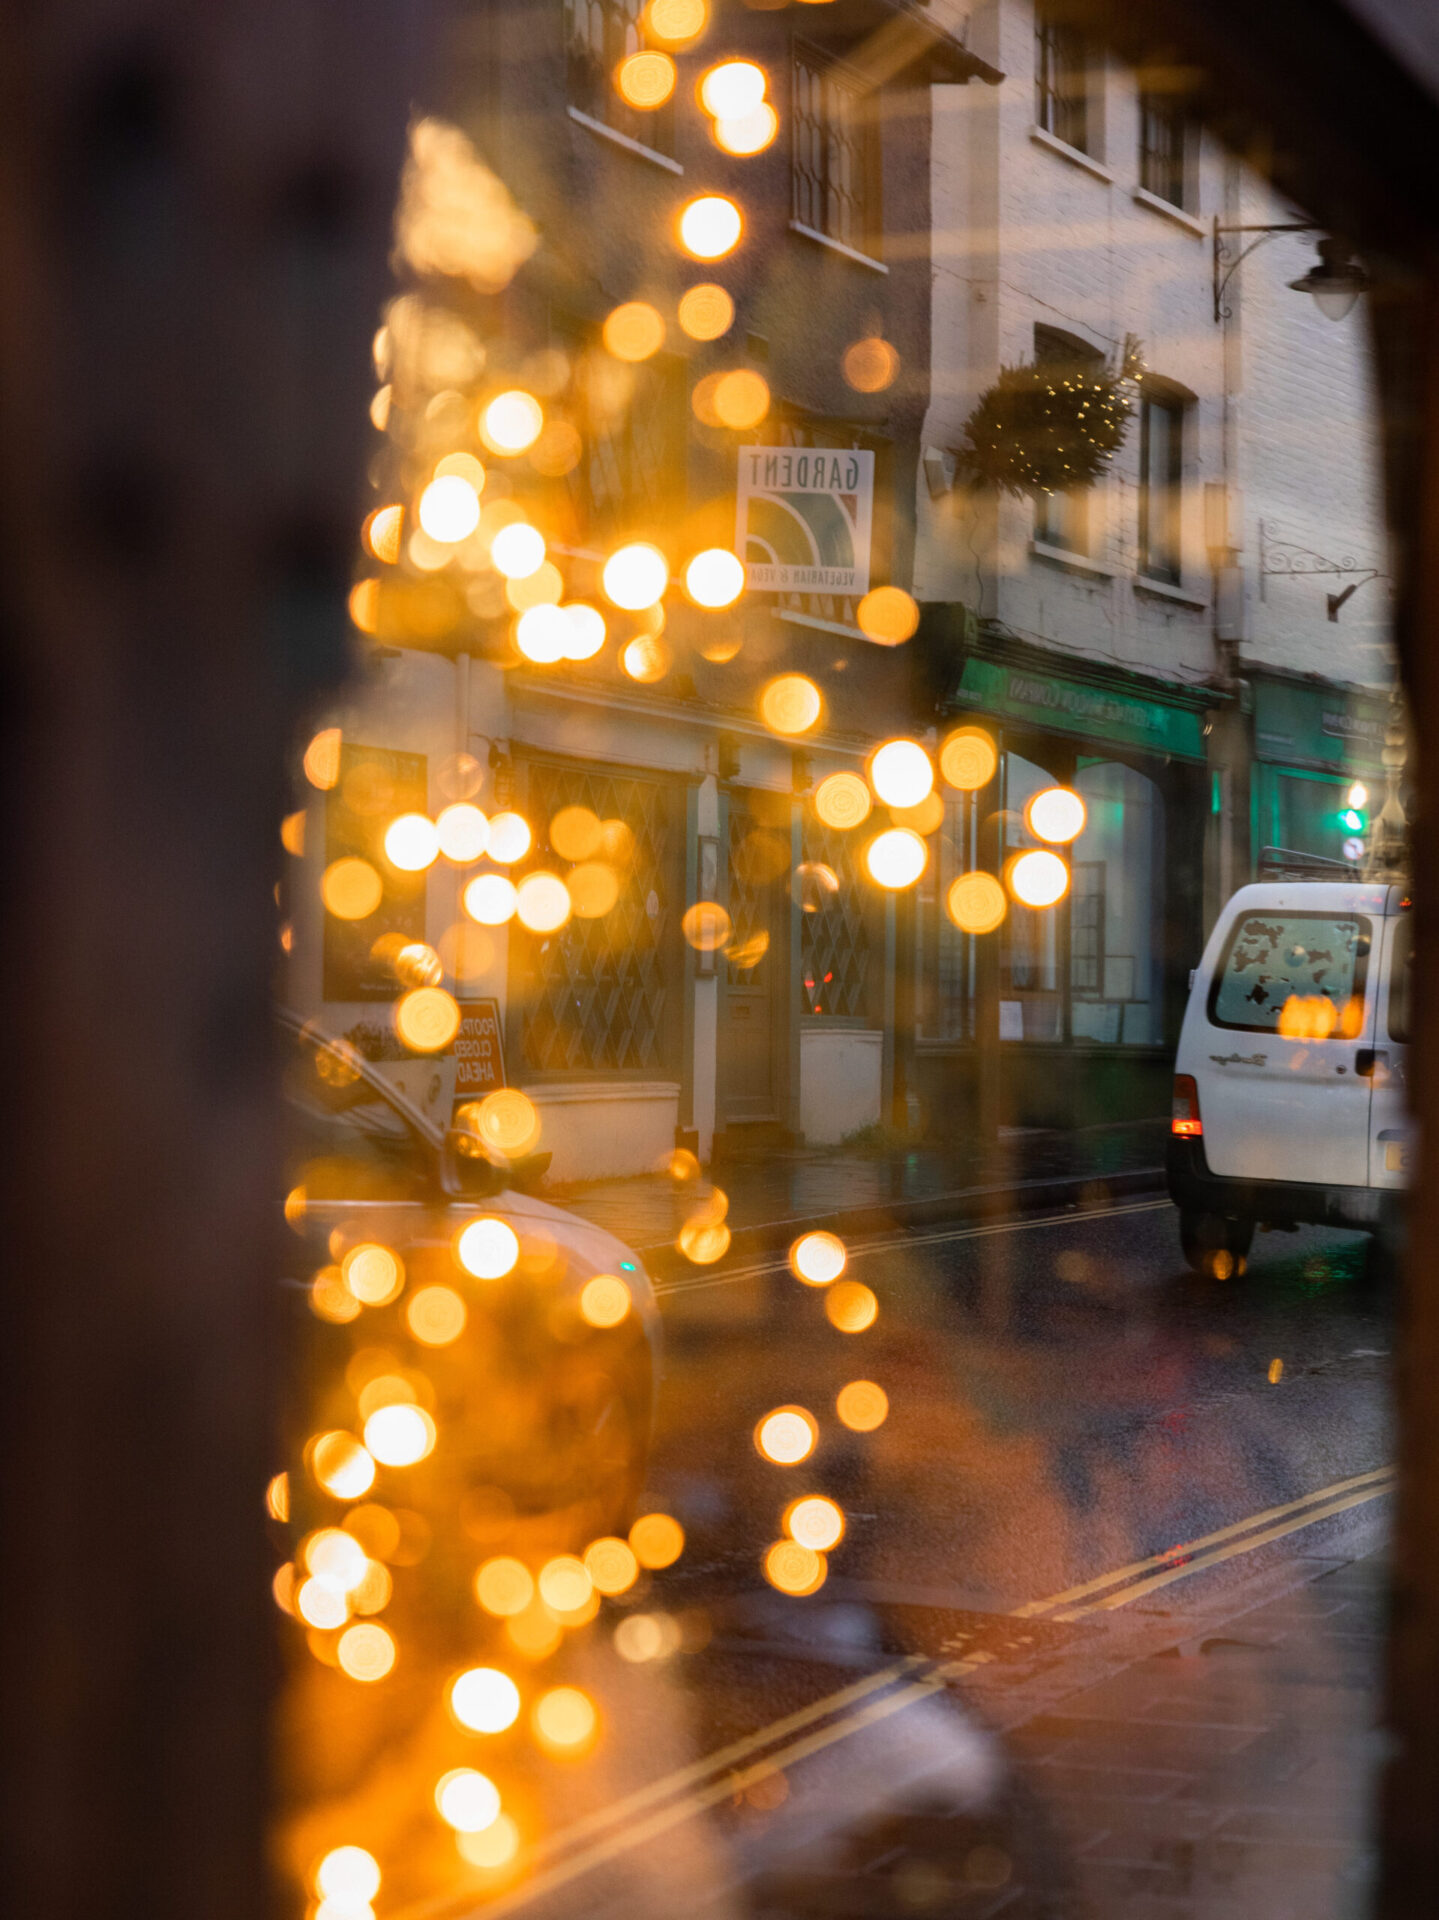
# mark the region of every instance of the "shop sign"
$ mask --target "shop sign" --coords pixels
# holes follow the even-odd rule
[[[1376,773],[1381,766],[1385,734],[1391,722],[1388,702],[1348,695],[1340,689],[1254,679],[1254,720],[1257,758],[1339,771],[1362,769]]]
[[[868,590],[874,489],[874,453],[868,450],[789,447],[741,447],[738,456],[736,549],[745,562],[749,588],[765,591],[834,593],[861,596]]]
[[[460,1003],[460,1026],[454,1043],[455,1063],[454,1097],[457,1102],[480,1098],[506,1084],[498,1001],[492,997]]]
[[[1066,679],[1003,663],[972,657],[966,661],[955,697],[959,703],[999,716],[1007,716],[1036,727],[1071,733],[1149,751],[1161,756],[1203,760],[1205,755],[1201,713],[1193,708]]]

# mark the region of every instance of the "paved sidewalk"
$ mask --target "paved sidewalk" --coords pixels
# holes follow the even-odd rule
[[[728,1199],[727,1223],[735,1233],[815,1222],[869,1210],[902,1219],[922,1209],[942,1211],[947,1197],[963,1198],[1027,1183],[1099,1183],[1113,1176],[1131,1177],[1162,1169],[1167,1121],[1152,1120],[1096,1126],[1071,1132],[1007,1130],[989,1156],[975,1148],[942,1150],[924,1146],[880,1152],[851,1148],[782,1150],[717,1163],[710,1174]],[[663,1171],[624,1179],[547,1185],[544,1195],[605,1226],[644,1252],[672,1246],[682,1225],[708,1191],[711,1179],[680,1181]]]

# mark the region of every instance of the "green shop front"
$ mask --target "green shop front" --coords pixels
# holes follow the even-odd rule
[[[1383,798],[1382,748],[1393,714],[1388,696],[1303,677],[1247,670],[1252,697],[1253,765],[1251,780],[1251,846],[1255,862],[1267,847],[1349,861],[1362,854],[1371,821]]]
[[[969,654],[944,703],[942,729],[969,722],[985,725],[1000,748],[996,781],[976,797],[950,793],[940,851],[921,903],[914,1083],[928,1131],[962,1137],[973,1123],[980,1046],[999,1046],[998,1118],[1004,1126],[1072,1127],[1166,1113],[1173,1049],[1183,1015],[1188,973],[1202,947],[1202,878],[1209,795],[1204,719],[1214,694],[1009,642]],[[973,937],[957,930],[944,907],[950,884],[963,871],[999,863],[1034,842],[1022,823],[1030,796],[1055,783],[1072,787],[1086,800],[1086,828],[1069,850],[1072,886],[1058,907],[1033,911],[1014,904],[998,933]]]

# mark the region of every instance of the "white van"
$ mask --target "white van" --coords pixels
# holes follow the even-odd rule
[[[1245,886],[1221,914],[1194,975],[1177,1055],[1167,1169],[1170,1195],[1179,1209],[1182,1249],[1194,1270],[1224,1276],[1242,1269],[1257,1224],[1288,1229],[1306,1221],[1362,1229],[1391,1244],[1399,1226],[1409,1161],[1406,1066],[1411,1001],[1413,937],[1410,892],[1400,885],[1295,877]]]

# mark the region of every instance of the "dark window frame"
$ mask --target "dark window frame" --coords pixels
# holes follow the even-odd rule
[[[1139,184],[1146,192],[1181,211],[1192,211],[1193,193],[1190,162],[1194,127],[1181,100],[1174,93],[1142,90],[1139,95],[1139,139],[1138,158]]]
[[[673,159],[675,152],[675,95],[656,110],[639,112],[627,105],[614,83],[614,74],[621,61],[647,44],[643,26],[645,0],[564,0],[567,103],[580,113],[658,155]]]
[[[1090,98],[1093,49],[1084,34],[1069,24],[1056,21],[1037,8],[1035,16],[1035,122],[1038,127],[1071,148],[1092,158],[1096,121]]]
[[[883,259],[883,175],[879,93],[865,79],[815,45],[796,36],[791,47],[791,216],[797,224],[870,259]],[[841,148],[854,147],[853,185],[848,183]],[[851,111],[847,122],[837,110],[843,102]]]
[[[1183,498],[1184,464],[1189,402],[1173,390],[1152,390],[1147,379],[1140,403],[1140,466],[1138,504],[1138,572],[1142,577],[1175,586],[1183,584]],[[1154,473],[1154,420],[1161,413],[1169,422],[1166,468],[1157,485]]]

